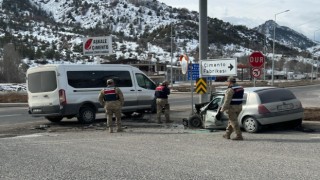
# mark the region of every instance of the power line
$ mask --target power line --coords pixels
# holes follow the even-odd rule
[[[310,20],[306,22],[299,25],[293,27],[297,27],[302,26],[311,22],[318,20],[320,18],[316,18],[311,20]]]
[[[254,7],[259,6],[257,5],[268,3],[266,2],[274,1],[272,0],[264,0],[266,1],[261,1],[257,3],[251,5],[253,6],[250,8]]]

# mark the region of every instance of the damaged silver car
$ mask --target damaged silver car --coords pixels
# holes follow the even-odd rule
[[[279,123],[291,122],[295,126],[301,125],[303,117],[303,108],[299,99],[287,88],[265,87],[249,87],[244,89],[243,108],[238,118],[240,126],[246,131],[252,133],[258,132],[262,126]],[[225,112],[220,114],[219,110],[224,100],[224,96],[225,90],[220,92],[216,92],[211,95],[210,102],[198,104],[195,104],[196,112],[183,122],[185,126],[194,127],[200,127],[208,129],[213,129],[226,128],[228,121],[228,116]]]

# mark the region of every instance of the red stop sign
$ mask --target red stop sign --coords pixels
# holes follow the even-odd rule
[[[264,64],[265,60],[265,59],[264,55],[260,52],[253,52],[249,57],[249,64],[253,67],[260,67]]]

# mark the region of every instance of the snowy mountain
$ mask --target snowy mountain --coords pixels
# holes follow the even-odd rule
[[[94,57],[82,56],[82,41],[83,37],[100,36],[112,36],[113,42],[113,54],[108,56],[101,56],[100,61],[115,61],[123,59],[131,59],[146,60],[151,62],[170,63],[172,49],[175,64],[179,55],[187,53],[192,61],[198,61],[199,13],[185,9],[176,9],[154,0],[34,0],[0,0],[0,70],[5,61],[9,59],[23,59],[24,65],[19,65],[20,70],[24,71],[30,66],[35,65],[29,61],[35,61],[39,63],[53,63],[57,60],[67,62],[85,63],[94,61]],[[215,18],[208,18],[208,58],[237,57],[246,56],[253,51],[263,51],[272,52],[272,21],[253,29],[240,25],[234,25]],[[295,32],[288,28],[277,25],[276,51],[288,56],[310,55],[305,49],[316,45],[303,35]],[[17,54],[21,57],[11,57],[12,54]],[[5,46],[9,43],[14,45]],[[171,47],[171,39],[173,42]]]
[[[306,49],[310,47],[315,46],[315,43],[302,34],[295,31],[287,27],[278,25],[275,21],[271,20],[264,22],[264,24],[260,25],[254,29],[261,33],[266,35],[269,39],[273,40],[274,28],[275,26],[275,32],[276,30],[275,37],[275,41],[288,47],[295,48]]]

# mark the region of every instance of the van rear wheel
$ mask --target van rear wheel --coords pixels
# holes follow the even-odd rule
[[[51,122],[58,123],[64,118],[61,116],[46,116],[45,118]]]
[[[85,124],[94,122],[95,118],[95,112],[92,108],[88,107],[81,107],[79,112],[79,116],[78,114],[77,118],[80,123],[85,123]]]

